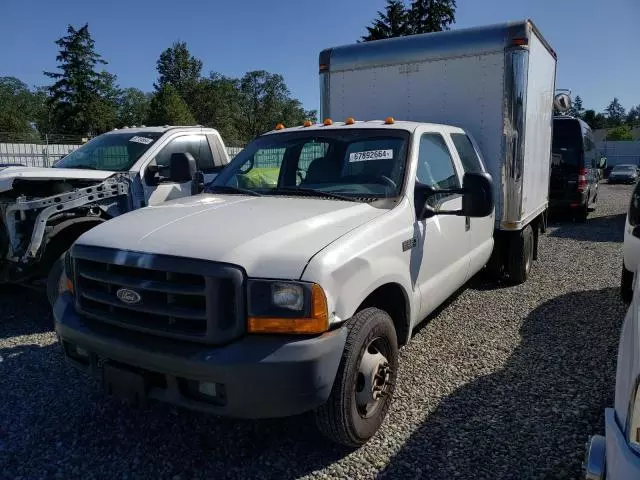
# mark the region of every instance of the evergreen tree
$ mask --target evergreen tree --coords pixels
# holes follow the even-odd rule
[[[414,0],[411,5],[409,14],[412,33],[417,34],[449,30],[450,25],[455,22],[455,18],[456,4],[455,0]]]
[[[572,103],[571,111],[571,115],[576,116],[574,117],[582,118],[584,114],[583,102],[580,96],[578,95],[577,95]]]
[[[49,94],[48,102],[51,109],[53,127],[59,132],[81,134],[97,134],[109,128],[114,120],[116,107],[114,99],[117,88],[115,84],[116,77],[105,72],[96,72],[96,66],[107,63],[95,50],[95,43],[89,32],[87,23],[77,30],[69,24],[66,35],[55,42],[59,48],[57,59],[59,72],[44,72],[46,76],[54,79],[55,83],[48,88]]]
[[[387,0],[387,4],[384,12],[380,11],[377,12],[377,18],[370,27],[366,27],[368,34],[360,38],[363,41],[369,41],[408,35],[411,33],[410,27],[408,22],[409,18],[409,14],[402,0]]]
[[[640,105],[631,108],[628,113],[626,119],[626,124],[632,127],[636,126],[636,125],[640,124]]]
[[[618,98],[616,96],[605,110],[607,117],[607,122],[609,126],[614,127],[620,125],[624,121],[625,117],[625,110],[620,103]]]
[[[150,107],[151,95],[147,94],[136,88],[127,88],[122,91],[118,99],[118,108],[117,127],[137,125],[138,126],[145,124],[148,120]]]
[[[196,122],[186,103],[181,97],[173,85],[168,84],[159,89],[154,95],[150,103],[149,122],[150,125],[195,125]]]
[[[155,86],[158,91],[167,85],[172,85],[181,97],[188,102],[190,96],[200,79],[202,67],[202,62],[190,54],[186,42],[174,42],[172,47],[168,48],[162,52],[157,62],[157,69],[159,76],[157,84]]]

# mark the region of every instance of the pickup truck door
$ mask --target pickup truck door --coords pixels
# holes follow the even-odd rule
[[[464,284],[467,278],[469,268],[468,245],[468,234],[465,217],[450,215],[436,215],[426,219],[416,218],[417,245],[420,261],[417,282],[421,297],[421,318],[425,317]],[[461,184],[461,173],[455,163],[450,150],[442,134],[431,132],[420,135],[418,142],[416,181],[437,188],[459,188]],[[453,195],[437,194],[426,201],[437,210],[459,210],[462,206],[462,195]],[[417,204],[417,211],[422,208]]]
[[[143,173],[142,178],[146,204],[155,205],[173,199],[192,195],[192,182],[179,183],[173,182],[169,177],[169,159],[173,153],[186,152],[191,153],[195,159],[199,170],[204,173],[205,184],[213,180],[220,168],[216,163],[206,135],[198,133],[180,135],[173,138],[165,145],[161,149],[150,163],[158,167],[158,174],[152,182]]]
[[[493,247],[494,214],[485,217],[475,218],[465,217],[468,242],[468,252],[470,265],[467,279],[469,279],[484,267],[490,258]],[[464,173],[471,172],[479,173],[486,171],[478,153],[479,149],[471,137],[462,131],[457,132],[455,131],[447,135],[450,148],[457,160]]]

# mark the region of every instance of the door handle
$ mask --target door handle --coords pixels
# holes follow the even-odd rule
[[[470,218],[471,217],[467,216],[465,218],[465,231],[469,231],[470,229]]]

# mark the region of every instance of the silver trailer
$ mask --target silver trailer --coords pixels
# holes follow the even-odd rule
[[[399,120],[439,123],[459,126],[472,134],[493,180],[496,209],[496,246],[492,266],[501,269],[516,261],[513,257],[522,256],[528,242],[536,257],[538,232],[544,230],[548,200],[551,158],[552,110],[555,88],[556,54],[531,20],[368,42],[326,49],[319,54],[322,118],[342,119],[348,117],[367,120],[392,116]]]

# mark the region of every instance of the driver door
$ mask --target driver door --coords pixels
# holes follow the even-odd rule
[[[158,173],[153,177],[144,175],[143,182],[146,205],[156,205],[165,201],[192,195],[192,182],[176,183],[169,178],[169,164],[172,153],[190,153],[195,159],[199,170],[203,170],[204,165],[213,164],[212,153],[204,134],[187,134],[172,138],[156,155],[149,165],[157,167]],[[205,171],[205,182],[209,179]]]
[[[417,280],[421,296],[421,318],[425,317],[464,284],[469,268],[468,245],[468,232],[465,217],[452,215],[437,215],[424,219],[419,219],[419,213],[422,207],[416,200],[417,215],[416,220],[417,246],[422,249],[419,253],[421,258]],[[418,163],[416,173],[416,181],[430,186],[435,189],[461,188],[461,173],[454,162],[453,157],[442,135],[434,131],[420,135],[418,150]],[[458,210],[462,208],[462,196],[458,194],[435,194],[425,201],[436,210]]]

